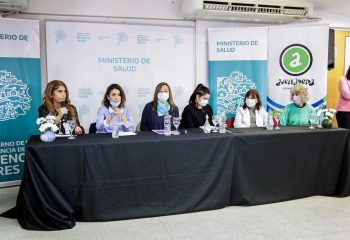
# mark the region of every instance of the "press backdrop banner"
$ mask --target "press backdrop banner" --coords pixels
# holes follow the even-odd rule
[[[269,46],[268,57],[269,61],[268,70],[269,79],[268,86],[268,107],[274,110],[282,110],[287,104],[291,103],[290,96],[290,88],[297,84],[301,84],[307,87],[310,99],[308,103],[316,108],[325,103],[327,90],[327,77],[328,43],[329,25],[301,25],[299,26],[277,26],[269,27]]]
[[[22,178],[24,158],[24,146],[30,135],[39,133],[36,126],[37,109],[41,101],[40,57],[39,26],[39,21],[16,20],[0,19],[0,132],[0,186],[11,185],[15,184]]]
[[[64,81],[68,86],[72,103],[77,107],[81,122],[87,131],[89,124],[96,121],[97,110],[100,105],[106,89],[110,84],[115,83],[121,85],[126,95],[126,105],[132,112],[135,124],[139,122],[145,104],[153,99],[154,89],[159,82],[167,82],[171,86],[175,102],[181,111],[187,103],[193,88],[195,80],[194,71],[194,29],[190,27],[160,26],[100,23],[64,22],[46,21],[47,63],[48,80],[60,79]]]
[[[259,93],[264,105],[266,104],[267,88],[267,28],[238,28],[234,29],[226,28],[217,28],[213,29],[208,29],[209,64],[209,85],[211,93],[210,103],[215,113],[225,112],[227,117],[234,117],[236,113],[236,109],[243,104],[245,94],[250,89],[257,89]]]

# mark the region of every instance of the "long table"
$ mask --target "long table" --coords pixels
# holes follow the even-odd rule
[[[262,128],[240,129],[232,129],[224,134],[215,133],[205,134],[199,129],[189,129],[187,134],[175,136],[161,136],[151,132],[141,132],[136,135],[114,139],[108,134],[95,134],[79,136],[76,140],[58,138],[52,143],[42,143],[38,136],[31,136],[26,146],[26,157],[25,168],[15,210],[19,222],[24,229],[51,230],[73,228],[76,221],[106,221],[174,214],[222,208],[231,205],[251,205],[278,202],[315,195],[338,196],[348,196],[350,192],[350,140],[349,129],[319,129],[311,130],[306,127],[285,127],[280,130],[268,131]]]

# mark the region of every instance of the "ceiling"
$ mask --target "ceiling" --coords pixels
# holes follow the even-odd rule
[[[350,1],[348,0],[313,0],[314,6],[314,10],[331,13],[339,15],[342,15],[350,17]]]

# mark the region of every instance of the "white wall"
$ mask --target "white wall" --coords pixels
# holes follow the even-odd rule
[[[42,79],[44,88],[47,82],[46,71],[46,57],[44,20],[48,19],[80,21],[106,22],[125,23],[142,23],[158,25],[168,25],[191,26],[196,27],[196,83],[207,83],[207,28],[220,27],[264,26],[264,24],[254,24],[231,22],[197,21],[184,20],[180,12],[181,0],[28,0],[29,6],[23,14],[11,15],[5,17],[33,19],[40,19],[41,41]],[[332,14],[318,11],[314,11],[314,17],[324,19],[321,21],[329,23],[331,27],[338,28],[350,28],[350,17]]]
[[[169,19],[182,19],[179,9],[181,1],[179,0],[29,0],[29,7],[25,12],[29,13],[52,14],[87,16],[105,16],[131,18],[146,18]]]
[[[345,28],[350,29],[350,17],[348,16],[338,15],[330,13],[317,11],[314,11],[314,17],[321,18],[322,20],[320,21],[324,22],[329,23],[331,28]]]

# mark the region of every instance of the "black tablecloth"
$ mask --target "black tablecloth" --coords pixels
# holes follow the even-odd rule
[[[137,136],[121,137],[115,140],[108,134],[84,135],[72,140],[58,137],[54,143],[41,143],[38,136],[32,136],[26,146],[26,160],[24,174],[16,205],[16,215],[22,227],[27,229],[48,230],[64,229],[73,227],[76,221],[99,221],[124,219],[164,215],[221,208],[230,205],[250,205],[275,202],[315,195],[340,196],[348,196],[350,192],[349,162],[350,150],[349,131],[344,129],[322,129],[310,130],[305,127],[285,127],[278,131],[267,131],[261,128],[243,129],[233,129],[225,134],[214,133],[205,134],[199,129],[188,130],[188,134],[166,137],[150,132],[141,132]]]
[[[32,229],[44,229],[69,228],[74,226],[75,220],[84,221],[94,221],[123,219],[198,211],[221,208],[229,205],[230,199],[232,169],[232,139],[229,134],[212,136],[203,134],[198,131],[193,131],[185,135],[167,137],[158,135],[152,132],[141,133],[133,137],[122,137],[113,140],[109,134],[103,134],[79,136],[76,140],[71,140],[59,138],[53,143],[41,143],[38,136],[31,136],[26,147],[26,173],[23,178],[17,204],[17,212],[19,221],[22,227]]]
[[[232,129],[235,133],[234,142],[235,151],[231,198],[231,205],[252,205],[276,202],[295,199],[315,195],[338,195],[345,196],[349,194],[349,187],[344,185],[345,183],[349,184],[349,176],[348,169],[350,148],[349,131],[344,129],[319,129],[311,130],[306,127],[285,127],[280,130],[266,133],[260,129]]]

